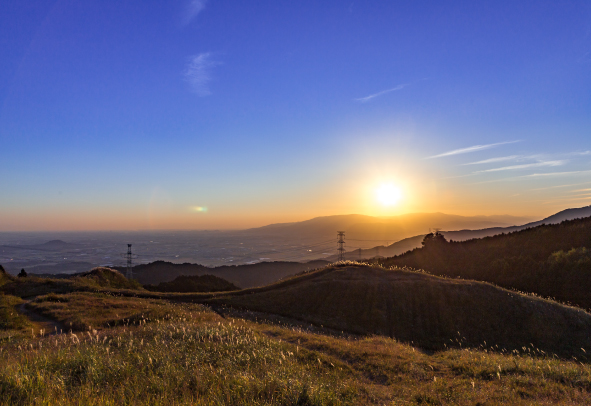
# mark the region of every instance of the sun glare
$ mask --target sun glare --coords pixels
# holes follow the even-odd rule
[[[378,201],[384,206],[392,206],[397,204],[401,197],[401,193],[400,189],[395,186],[391,184],[382,184],[376,191],[376,196]]]

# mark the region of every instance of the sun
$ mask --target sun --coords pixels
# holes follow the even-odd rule
[[[391,206],[396,205],[401,198],[402,197],[400,189],[392,184],[382,184],[376,191],[376,197],[378,201],[384,206]]]

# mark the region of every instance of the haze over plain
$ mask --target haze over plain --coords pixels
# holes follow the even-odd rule
[[[150,5],[140,1],[88,3],[59,0],[0,3],[0,142],[4,156],[0,165],[0,231],[70,230],[238,229],[339,214],[391,216],[422,211],[464,215],[508,215],[542,218],[566,208],[588,206],[591,196],[590,36],[591,6],[582,0],[564,3],[519,2],[437,3],[374,2],[299,2],[177,1]]]

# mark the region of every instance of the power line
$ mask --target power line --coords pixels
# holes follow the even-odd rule
[[[369,239],[349,239],[349,241],[360,241],[377,242],[388,242],[392,240],[392,239],[375,240]]]

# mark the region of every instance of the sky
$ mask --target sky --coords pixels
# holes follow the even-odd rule
[[[275,0],[251,2],[228,0],[115,1],[25,0],[0,3],[0,231],[67,230],[236,229],[336,214],[391,216],[422,211],[467,215],[507,214],[542,218],[564,209],[591,205],[591,3],[587,1],[291,1]],[[384,188],[396,191],[396,199],[379,198]]]

